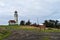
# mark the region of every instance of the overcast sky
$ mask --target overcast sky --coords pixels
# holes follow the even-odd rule
[[[39,23],[43,23],[45,19],[46,20],[52,19],[56,20],[60,20],[60,0],[0,0],[0,24],[8,24],[8,21],[14,19],[14,11],[17,10],[18,11],[19,19],[19,23],[21,19],[22,20],[26,20],[24,21],[31,20],[32,23],[36,22],[37,24],[37,18],[39,22]]]

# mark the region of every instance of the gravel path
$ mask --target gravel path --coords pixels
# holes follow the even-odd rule
[[[7,38],[3,40],[60,40],[60,33],[38,33],[30,31],[26,31],[20,30],[18,31],[12,31],[12,34]]]

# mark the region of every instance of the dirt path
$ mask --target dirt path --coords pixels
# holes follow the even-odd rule
[[[60,40],[60,33],[39,33],[28,31],[18,30],[20,31],[12,31],[12,34],[7,38],[3,40]]]

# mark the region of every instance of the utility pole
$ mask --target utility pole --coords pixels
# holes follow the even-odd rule
[[[37,23],[39,26],[39,19],[37,17]]]

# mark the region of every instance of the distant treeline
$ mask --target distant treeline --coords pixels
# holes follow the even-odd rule
[[[45,20],[43,24],[47,27],[56,28],[60,28],[60,21],[56,20]],[[29,19],[26,23],[24,20],[21,20],[20,25],[30,25],[37,26],[39,24],[34,23],[32,24]]]
[[[31,25],[31,23],[29,19],[26,23],[24,20],[21,20],[20,25]]]
[[[45,20],[43,24],[47,27],[56,28],[60,28],[60,21],[56,20]]]

